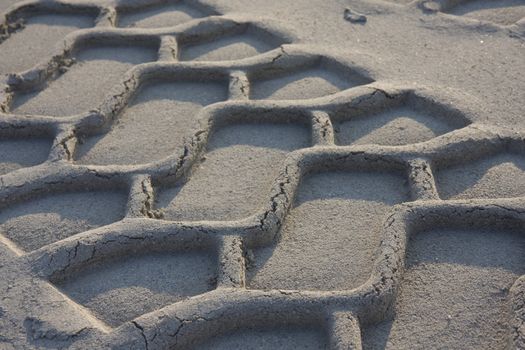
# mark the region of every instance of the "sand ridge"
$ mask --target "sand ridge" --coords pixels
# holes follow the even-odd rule
[[[525,212],[521,182],[525,132],[488,114],[488,105],[468,89],[412,81],[408,75],[385,75],[386,59],[357,49],[304,43],[305,21],[285,21],[277,4],[267,16],[257,14],[260,4],[212,1],[49,1],[33,1],[10,7],[0,49],[7,48],[0,71],[6,74],[0,94],[0,144],[4,143],[0,197],[0,283],[3,296],[0,307],[0,345],[15,348],[105,348],[128,349],[249,348],[258,349],[291,348],[341,349],[430,348],[443,344],[451,348],[501,347],[524,348],[522,255]],[[496,39],[512,48],[507,40],[520,40],[522,21],[497,8],[486,17],[487,2],[420,1],[392,3],[368,0],[350,2],[367,20],[366,24],[345,23],[341,2],[319,5],[319,11],[340,16],[338,24],[355,32],[406,19],[414,17],[416,32],[425,33],[429,18],[440,26],[456,26],[461,33],[471,33],[480,26],[496,33]],[[480,311],[490,318],[481,328]],[[520,2],[509,1],[503,5],[520,8]],[[16,30],[13,24],[22,19],[25,24]],[[464,292],[463,284],[477,293]]]

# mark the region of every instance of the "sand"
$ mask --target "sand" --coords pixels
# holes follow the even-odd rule
[[[216,272],[214,259],[206,252],[183,252],[178,254],[166,253],[151,253],[144,255],[131,254],[126,258],[104,263],[103,265],[86,267],[78,278],[72,278],[57,282],[58,286],[74,300],[93,310],[94,314],[109,325],[116,327],[145,313],[179,301],[188,296],[202,293],[215,288]],[[108,282],[103,284],[98,283],[102,279]]]
[[[250,98],[258,100],[268,99],[275,100],[286,100],[309,99],[332,94],[359,84],[352,84],[353,82],[339,78],[335,73],[318,68],[314,68],[303,71],[295,72],[286,76],[281,76],[276,79],[265,79],[255,80],[251,87],[250,94]]]
[[[524,177],[525,163],[523,158],[520,154],[505,153],[501,153],[493,156],[475,160],[458,165],[453,165],[437,172],[436,182],[442,198],[459,199],[482,198],[509,198],[523,196],[525,193],[525,185],[523,181]]]
[[[225,127],[217,131],[211,138],[206,152],[188,181],[177,184],[172,187],[159,188],[157,199],[157,208],[161,209],[165,218],[173,220],[238,220],[252,215],[265,202],[266,196],[288,152],[309,146],[310,142],[307,128],[299,126],[272,124],[239,124]]]
[[[106,0],[23,1],[0,0],[0,72],[2,87],[0,94],[0,349],[525,349],[525,240],[525,121],[523,117],[525,57],[525,0],[169,0],[110,1]]]
[[[365,349],[413,349],[418,348],[477,349],[502,349],[507,347],[510,330],[510,321],[507,302],[510,287],[517,278],[524,273],[523,254],[525,247],[523,240],[519,233],[491,231],[454,231],[447,230],[420,233],[410,242],[407,258],[407,269],[401,283],[401,290],[395,307],[396,316],[393,322],[383,323],[365,330],[363,339]]]
[[[277,348],[282,349],[298,349],[311,350],[328,349],[326,338],[322,333],[314,329],[296,329],[292,328],[278,329],[273,329],[246,329],[239,332],[224,335],[219,338],[212,339],[207,343],[196,346],[196,349],[202,350],[211,349],[233,349],[238,348],[258,350],[268,350]]]
[[[37,165],[46,161],[52,144],[52,140],[43,138],[35,137],[37,138],[15,138],[2,140],[0,144],[0,173],[5,174],[21,168]]]
[[[210,42],[205,42],[198,45],[188,45],[182,46],[178,58],[182,61],[226,61],[247,58],[266,51],[273,48],[250,33],[243,33],[234,35],[216,39]]]
[[[24,23],[24,28],[3,43],[0,52],[0,73],[5,74],[23,71],[31,68],[40,62],[45,57],[53,54],[56,45],[68,34],[75,30],[82,28],[87,28],[93,26],[94,18],[84,15],[63,16],[51,14],[44,14],[25,18]]]
[[[124,27],[153,28],[164,26],[174,26],[188,21],[192,19],[204,17],[205,15],[200,11],[183,3],[176,3],[172,4],[167,4],[164,6],[155,6],[151,8],[145,8],[127,12],[121,15],[118,20],[118,27]]]
[[[199,130],[198,114],[203,107],[227,99],[227,82],[219,83],[213,82],[159,82],[143,88],[113,126],[109,132],[87,138],[79,145],[76,154],[77,162],[85,164],[139,164],[157,161],[169,156],[182,147],[188,136]]]
[[[279,241],[273,246],[255,250],[247,276],[249,288],[266,289],[342,290],[354,289],[364,283],[370,277],[372,266],[369,262],[373,260],[380,241],[381,219],[393,205],[406,201],[408,197],[406,182],[402,177],[387,173],[351,172],[318,173],[306,178],[299,189],[293,206],[282,229]],[[324,246],[323,250],[317,249],[320,245]],[[334,261],[341,262],[334,267]]]
[[[1,229],[4,235],[16,243],[24,250],[33,250],[45,245],[68,237],[74,234],[79,233],[120,220],[125,214],[126,193],[91,191],[89,192],[64,193],[34,198],[28,203],[20,203],[3,210],[0,215],[2,224]],[[27,239],[28,235],[32,239]]]
[[[12,102],[11,110],[17,114],[25,114],[48,115],[59,117],[72,115],[87,112],[92,108],[96,108],[103,102],[106,92],[116,84],[125,72],[136,64],[156,60],[156,54],[154,50],[136,48],[128,46],[116,49],[102,46],[103,47],[89,47],[79,52],[74,56],[75,62],[65,73],[59,76],[56,80],[50,81],[48,85],[39,90],[18,95]],[[67,100],[65,104],[62,99]]]
[[[449,12],[456,15],[463,15],[472,18],[490,21],[501,24],[510,25],[516,22],[525,16],[525,5],[522,1],[516,0],[504,0],[499,2],[489,1],[476,1],[461,3],[451,8]]]
[[[400,108],[390,109],[371,116],[353,118],[349,120],[345,120],[335,125],[336,142],[341,145],[364,144],[373,144],[397,146],[427,141],[435,137],[446,133],[455,129],[444,122],[429,115],[403,107]]]

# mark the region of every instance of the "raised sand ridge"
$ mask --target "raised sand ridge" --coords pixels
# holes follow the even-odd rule
[[[0,349],[504,349],[525,349],[525,121],[523,117],[525,54],[525,0],[280,0],[272,1],[236,0],[0,0],[0,83]]]

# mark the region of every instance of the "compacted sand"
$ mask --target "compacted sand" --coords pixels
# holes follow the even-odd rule
[[[525,349],[525,78],[525,0],[135,0],[28,0],[0,0],[0,194],[0,349]]]

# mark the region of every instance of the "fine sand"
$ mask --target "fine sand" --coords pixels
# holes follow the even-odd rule
[[[96,0],[28,1],[0,0],[0,242],[0,349],[525,349],[525,145],[525,80],[525,0],[144,0],[124,1]]]

